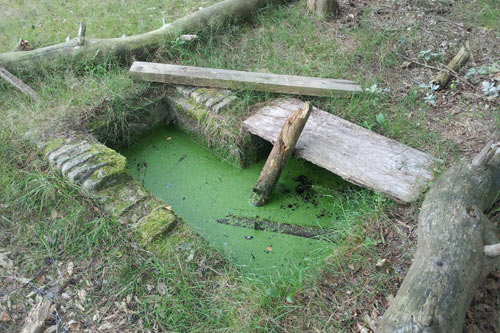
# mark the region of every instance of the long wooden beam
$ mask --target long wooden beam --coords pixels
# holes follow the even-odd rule
[[[219,88],[236,89],[250,89],[260,91],[301,95],[318,96],[344,95],[362,91],[361,87],[352,81],[284,75],[227,70],[176,65],[144,62],[135,61],[131,67],[129,72],[132,78],[139,80],[196,86],[203,86]]]
[[[39,101],[39,95],[30,87],[13,75],[4,68],[0,66],[0,76],[19,90],[28,95],[32,97],[35,101]]]

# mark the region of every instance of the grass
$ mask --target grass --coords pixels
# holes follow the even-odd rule
[[[500,3],[495,0],[481,0],[473,2],[467,1],[461,1],[457,11],[461,15],[471,24],[477,27],[483,28],[485,31],[491,30],[496,33],[500,32]]]
[[[224,258],[189,230],[181,227],[172,237],[172,245],[157,255],[138,248],[129,229],[117,220],[103,213],[100,204],[53,172],[37,153],[37,149],[21,137],[26,132],[81,130],[94,121],[105,125],[106,131],[121,139],[129,136],[135,108],[149,97],[143,95],[151,86],[134,83],[127,77],[127,69],[112,59],[104,62],[87,59],[60,62],[22,74],[21,78],[40,94],[42,101],[38,104],[0,80],[0,247],[11,250],[18,271],[8,273],[31,278],[39,273],[56,280],[68,262],[75,262],[76,282],[69,289],[74,296],[80,288],[89,290],[89,300],[84,311],[74,308],[77,295],[63,302],[71,309],[65,315],[68,320],[74,312],[76,319],[96,328],[90,319],[95,315],[116,314],[127,321],[121,328],[181,331],[349,331],[358,324],[363,311],[377,311],[385,308],[385,296],[395,293],[410,260],[412,240],[389,215],[416,207],[403,208],[380,201],[368,217],[363,211],[346,217],[360,226],[339,236],[344,242],[319,271],[288,279],[264,283],[244,276]],[[407,45],[418,44],[418,33],[377,29],[370,27],[371,13],[366,10],[361,14],[360,25],[352,28],[338,27],[333,21],[325,22],[309,17],[302,0],[287,6],[272,6],[252,17],[249,22],[201,33],[199,40],[192,43],[171,42],[152,60],[229,69],[349,79],[359,81],[365,88],[375,84],[393,89],[391,95],[365,94],[346,99],[312,98],[315,105],[372,130],[445,158],[457,156],[457,149],[429,124],[437,111],[423,103],[421,92],[414,88],[399,94],[402,71],[399,67],[404,60],[399,54],[413,51]],[[163,16],[169,21],[217,1],[150,1],[135,3],[121,1],[57,2],[52,0],[33,2],[8,0],[0,4],[0,52],[10,50],[21,36],[37,47],[59,42],[75,34],[80,21],[87,23],[87,36],[99,38],[134,34],[157,28]],[[14,320],[0,324],[0,331],[17,331],[25,315],[24,310],[33,306],[26,299],[29,288],[10,289],[14,283],[2,274],[2,287],[7,285],[9,301],[17,307],[7,307],[6,294],[0,292],[0,313],[7,308]],[[499,11],[497,0],[458,3],[469,23],[498,31]],[[224,115],[236,125],[255,105],[278,95],[239,91],[240,107]],[[375,269],[376,261],[389,256],[394,265],[386,270]],[[190,252],[177,249],[182,242],[192,244],[196,256],[187,262]],[[120,312],[118,304],[131,297],[129,313]],[[50,283],[36,280],[37,287],[50,288]],[[411,224],[417,212],[413,211],[405,222]],[[345,201],[331,208],[342,212]],[[497,127],[499,109],[495,108]]]

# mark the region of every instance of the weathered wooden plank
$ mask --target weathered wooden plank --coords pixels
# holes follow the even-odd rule
[[[360,86],[351,81],[345,80],[340,80],[283,75],[228,70],[164,64],[143,62],[135,61],[131,67],[129,72],[132,78],[139,80],[177,84],[233,89],[250,89],[259,91],[303,95],[320,96],[343,95],[362,91]]]
[[[0,66],[0,77],[1,77],[21,91],[26,94],[27,94],[32,97],[35,101],[39,101],[39,95],[31,88],[23,82],[9,72],[4,68]]]
[[[434,178],[433,167],[439,160],[431,155],[417,150],[398,142],[380,135],[321,110],[314,108],[294,150],[296,155],[335,173],[348,181],[383,193],[399,201],[411,202],[417,199],[421,193]],[[292,113],[303,106],[303,102],[297,99],[277,100],[270,105],[262,108],[256,113],[244,121],[244,128],[253,134],[257,135],[272,143],[277,138],[284,123]]]

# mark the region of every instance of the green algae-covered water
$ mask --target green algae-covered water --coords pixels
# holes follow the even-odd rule
[[[268,227],[256,227],[269,224],[277,226],[284,225],[302,227],[306,230],[318,230],[320,234],[325,232],[335,234],[337,229],[346,230],[345,214],[356,213],[360,208],[343,206],[338,210],[339,190],[347,185],[338,176],[302,160],[290,159],[268,204],[262,207],[253,207],[249,201],[251,190],[257,179],[265,161],[242,170],[220,160],[209,151],[195,142],[175,128],[163,128],[149,135],[124,153],[133,176],[147,188],[161,198],[203,237],[246,271],[252,273],[283,272],[315,266],[332,251],[334,243],[323,237],[310,238],[269,231]],[[254,221],[253,228],[232,225],[234,221]]]

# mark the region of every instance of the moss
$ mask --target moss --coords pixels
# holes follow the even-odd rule
[[[169,231],[174,227],[177,220],[177,216],[170,210],[165,206],[158,208],[154,210],[147,216],[142,219],[139,223],[137,229],[142,245],[145,245],[149,243],[154,239],[165,232]]]
[[[147,190],[145,190],[137,181],[128,181],[106,189],[100,192],[99,195],[106,198],[106,210],[110,211],[116,216],[121,216],[125,214],[140,201],[147,200],[152,197]],[[145,211],[142,216],[147,214]]]
[[[203,106],[201,106],[193,100],[191,99],[185,99],[184,101],[183,99],[184,105],[179,103],[174,102],[174,106],[177,110],[182,112],[184,113],[191,118],[199,122],[203,121],[207,116],[208,112],[209,112],[208,109]]]
[[[67,141],[63,138],[58,138],[56,139],[50,140],[45,147],[43,151],[43,152],[45,156],[54,151],[62,147],[66,142]]]
[[[193,231],[189,225],[182,220],[179,220],[174,230],[167,237],[161,236],[157,237],[151,241],[148,245],[148,250],[160,256],[164,255],[168,255],[174,252],[177,252],[179,248],[187,244],[195,244],[199,245],[201,243],[206,242]]]
[[[92,174],[90,179],[98,184],[96,191],[100,191],[102,188],[111,183],[116,183],[123,180],[132,179],[126,165],[126,158],[122,155],[111,149],[101,144],[94,144],[89,152],[97,155],[95,163],[98,164],[104,164],[104,166]]]

